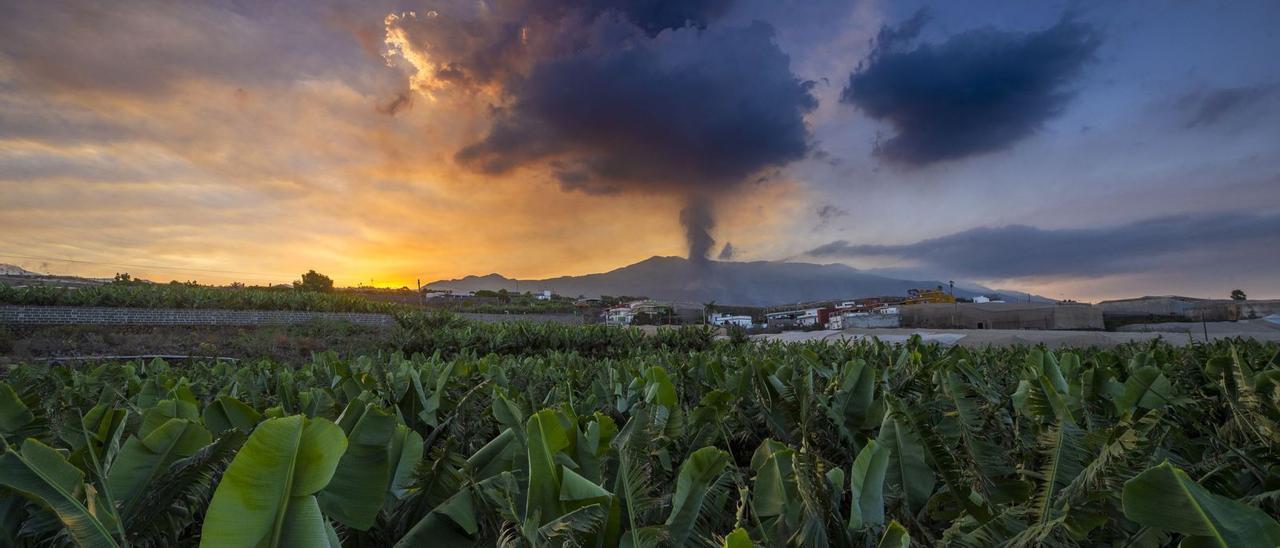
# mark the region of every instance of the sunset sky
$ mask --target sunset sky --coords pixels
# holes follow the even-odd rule
[[[127,271],[149,279],[286,283],[311,267],[344,284],[394,285],[493,272],[527,278],[606,271],[656,255],[843,263],[890,273],[960,280],[1083,300],[1154,294],[1224,297],[1235,287],[1256,298],[1280,296],[1280,1],[1183,1],[980,2],[705,0],[582,0],[106,2],[40,0],[0,2],[0,261],[35,270],[98,276]]]

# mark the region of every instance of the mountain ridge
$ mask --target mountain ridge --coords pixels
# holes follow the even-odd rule
[[[538,279],[515,279],[496,273],[429,282],[425,287],[429,289],[465,292],[488,290],[550,291],[568,296],[632,295],[670,301],[704,302],[711,301],[729,305],[768,306],[792,303],[907,294],[908,289],[946,287],[943,281],[903,279],[864,272],[847,265],[776,261],[690,261],[682,257],[654,256],[632,264],[599,273]],[[991,289],[967,281],[954,288],[957,296],[997,295],[1019,300],[1026,298],[1026,293]]]

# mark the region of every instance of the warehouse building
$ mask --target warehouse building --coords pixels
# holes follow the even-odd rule
[[[903,305],[899,309],[901,327],[944,329],[1018,329],[1055,330],[1100,330],[1104,328],[1102,310],[1090,304],[1070,303],[955,303],[951,304],[923,304]]]
[[[1104,301],[1098,304],[1108,320],[1120,323],[1128,323],[1136,321],[1234,321],[1258,318],[1280,313],[1280,300],[1245,300],[1205,299],[1177,296],[1149,296],[1139,298]]]

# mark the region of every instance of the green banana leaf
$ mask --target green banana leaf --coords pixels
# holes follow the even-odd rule
[[[347,441],[340,427],[328,420],[296,415],[264,421],[258,426],[229,466],[214,494],[202,528],[202,546],[253,546],[273,548],[283,546],[332,546],[332,529],[324,518],[314,495],[329,483],[347,446]]]
[[[875,368],[870,366],[860,359],[846,365],[840,389],[833,397],[827,411],[832,420],[840,429],[840,433],[846,440],[854,441],[856,432],[873,427],[879,418],[873,411],[877,372]]]
[[[914,514],[926,505],[933,492],[936,479],[935,474],[926,461],[922,444],[906,427],[900,424],[891,412],[884,417],[877,442],[890,450],[889,464],[886,477],[888,483],[894,491],[905,494],[904,501],[909,513]]]
[[[0,456],[0,484],[8,487],[52,511],[62,523],[70,535],[80,546],[92,548],[119,546],[105,524],[86,507],[84,474],[65,459],[61,453],[35,439],[26,439],[19,452],[6,444],[4,454]]]
[[[646,402],[670,408],[676,404],[677,398],[676,390],[666,371],[661,366],[653,366],[644,372],[644,398]]]
[[[424,453],[424,441],[421,435],[402,424],[398,424],[388,449],[391,468],[391,481],[387,492],[388,504],[405,497],[414,481],[413,476],[414,470]]]
[[[395,417],[388,412],[369,404],[349,433],[347,447],[328,486],[316,495],[321,509],[332,519],[349,527],[359,530],[366,530],[373,525],[380,510],[385,502],[392,476],[390,445],[397,426]]]
[[[911,544],[911,540],[907,530],[895,520],[890,522],[877,545],[877,548],[909,548]]]
[[[256,424],[262,419],[262,415],[246,404],[230,396],[220,396],[206,407],[203,413],[204,424],[211,432],[220,433],[233,428],[238,429],[247,434],[251,432]]]
[[[874,441],[870,441],[857,456],[852,466],[850,477],[850,487],[852,496],[848,526],[852,531],[871,526],[878,526],[884,523],[885,515],[883,488],[891,454],[890,450]]]
[[[123,505],[123,514],[128,514],[137,503],[140,495],[151,481],[165,472],[173,462],[191,455],[212,441],[212,436],[204,427],[184,419],[171,419],[143,438],[133,436],[126,441],[113,463],[107,475],[107,484],[111,495],[118,503]]]
[[[1182,546],[1252,547],[1257,546],[1280,546],[1280,523],[1257,508],[1211,493],[1194,481],[1184,472],[1166,462],[1145,471],[1125,483],[1122,495],[1122,503],[1125,516],[1136,523],[1150,527],[1188,535]]]
[[[443,548],[469,548],[475,545],[475,537],[479,531],[471,489],[464,489],[427,514],[396,543],[396,548],[405,548],[427,546]]]
[[[690,538],[694,530],[705,499],[711,486],[724,471],[729,462],[728,452],[715,447],[710,446],[701,448],[690,455],[681,466],[677,480],[676,490],[673,497],[671,514],[666,521],[670,542],[675,546],[683,546]]]
[[[564,510],[559,500],[559,490],[561,481],[560,466],[556,461],[556,454],[567,448],[569,444],[568,438],[554,410],[547,409],[534,414],[527,422],[526,429],[529,476],[525,514],[525,520],[536,515],[545,522],[563,514]]]
[[[10,385],[6,383],[0,383],[0,435],[9,435],[17,432],[34,420],[34,415],[21,399],[17,395]]]
[[[1117,412],[1122,413],[1136,407],[1142,409],[1156,409],[1166,406],[1171,398],[1171,383],[1155,366],[1144,366],[1133,373],[1124,384],[1124,390],[1115,401]]]

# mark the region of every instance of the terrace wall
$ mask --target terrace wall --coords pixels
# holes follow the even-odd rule
[[[305,323],[316,320],[343,321],[359,325],[379,327],[394,325],[394,317],[385,314],[263,310],[173,309],[37,306],[0,306],[0,325],[197,325],[230,326],[285,325]]]
[[[965,329],[1028,329],[1083,330],[1102,329],[1104,325],[1101,309],[1086,304],[1016,303],[959,303],[955,304],[927,304],[907,305],[900,308],[901,323],[903,327],[946,329],[950,328]]]

